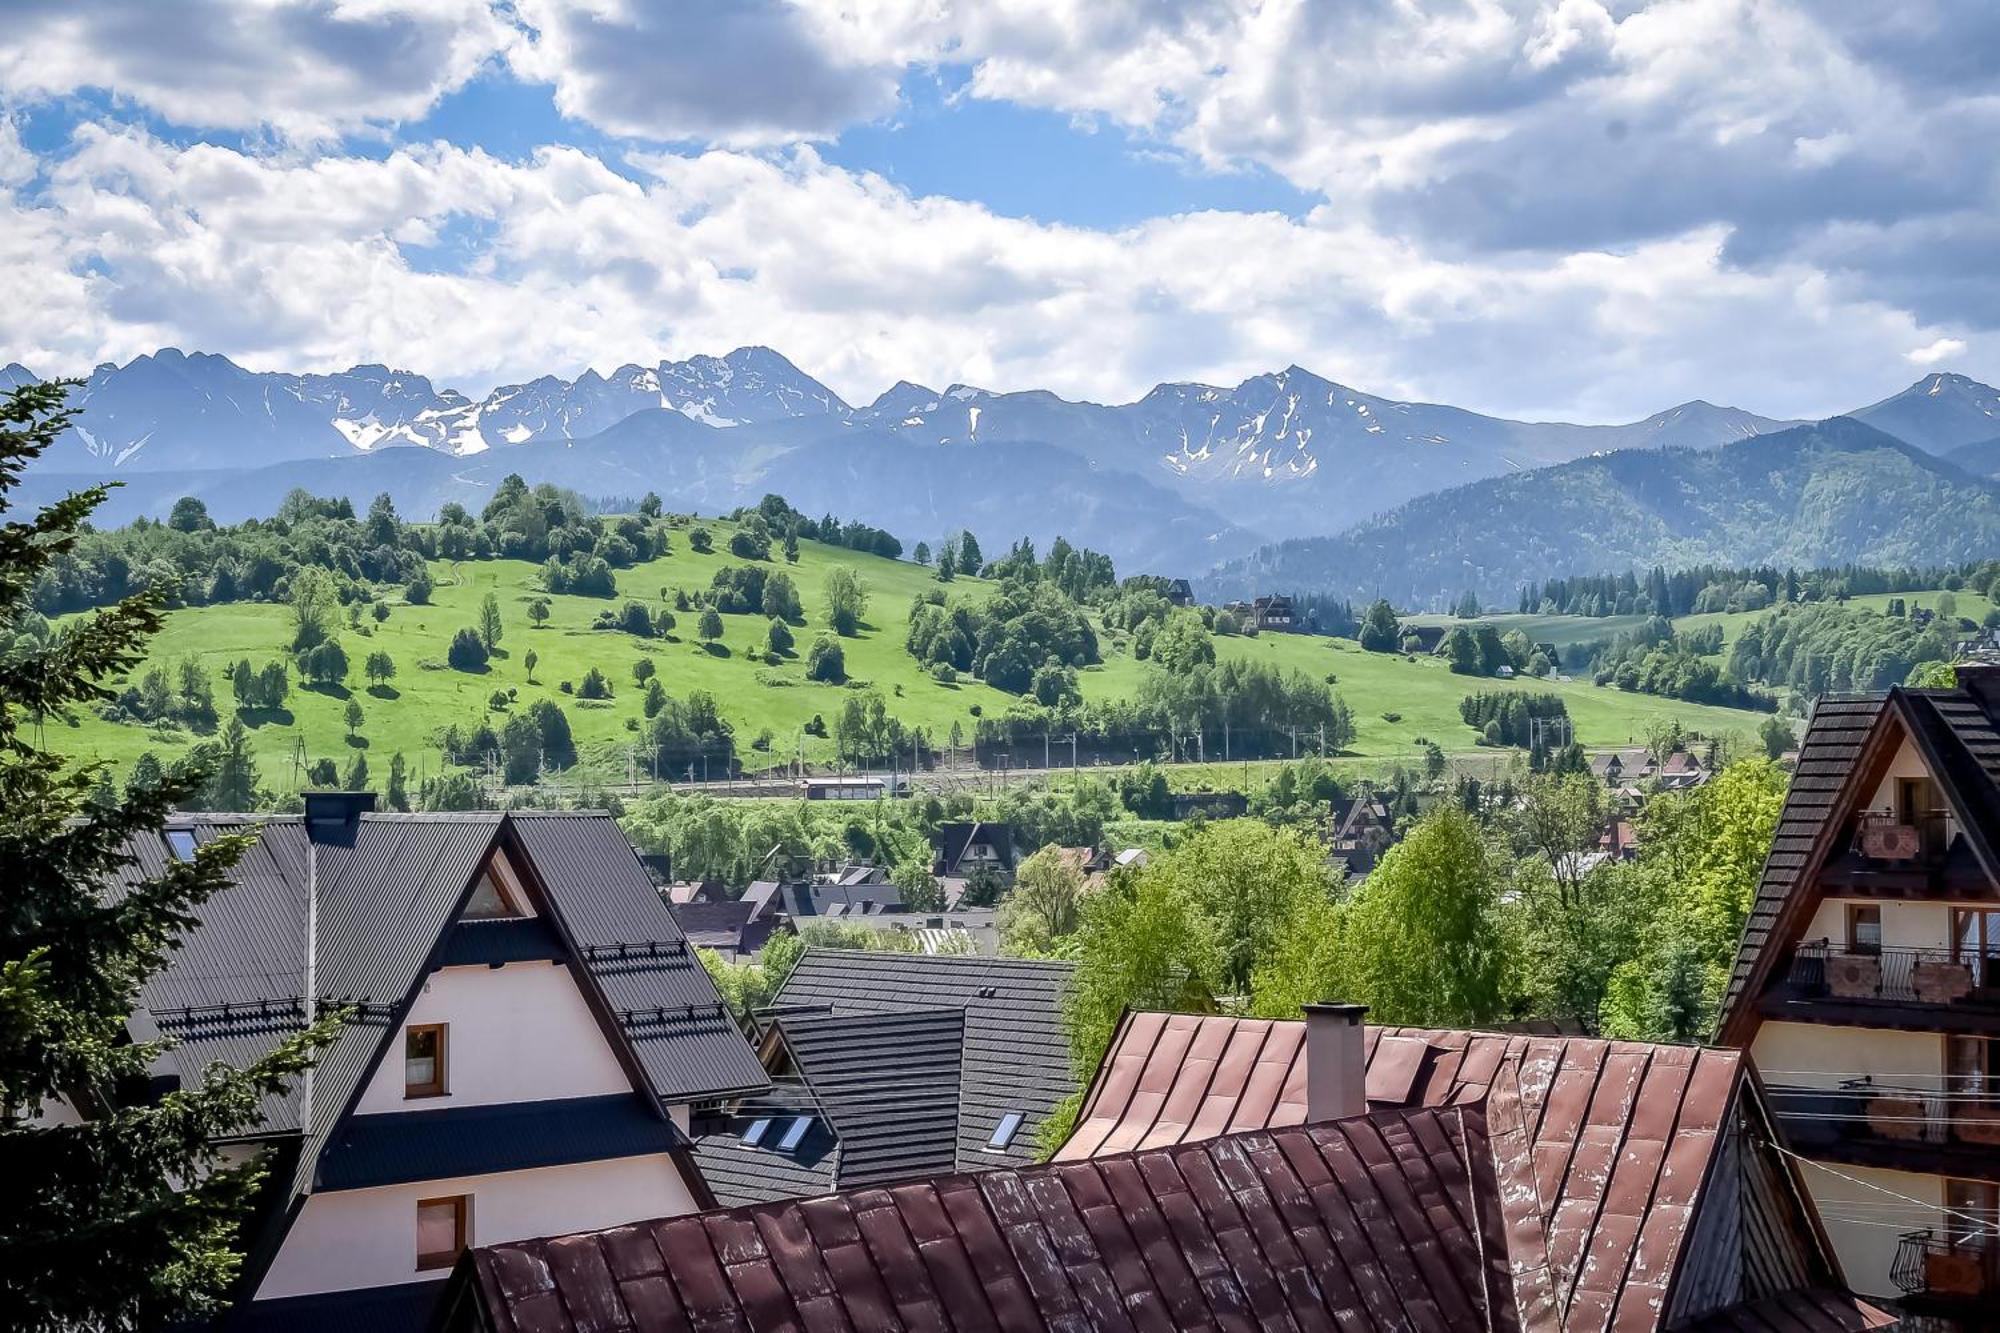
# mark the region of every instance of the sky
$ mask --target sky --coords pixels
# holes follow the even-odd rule
[[[1163,381],[1233,382],[1295,364],[1366,391],[1536,419],[1628,420],[1694,397],[1780,416],[1828,415],[1878,399],[1935,370],[2000,382],[2000,12],[1987,0],[991,0],[6,0],[0,104],[0,360],[67,374],[169,345],[224,354],[253,369],[307,371],[383,362],[472,393],[534,377],[767,344],[857,404],[903,379],[1125,402]]]

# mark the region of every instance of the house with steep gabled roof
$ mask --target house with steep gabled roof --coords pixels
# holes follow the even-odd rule
[[[265,1151],[273,1167],[227,1327],[295,1329],[365,1321],[372,1331],[423,1327],[443,1277],[466,1246],[697,1210],[714,1202],[695,1165],[686,1126],[695,1103],[762,1089],[769,1081],[625,837],[607,814],[373,814],[372,794],[309,793],[304,816],[191,815],[130,843],[129,884],[222,834],[253,830],[259,837],[224,889],[201,906],[168,967],[147,983],[131,1023],[134,1039],[171,1039],[154,1075],[154,1095],[197,1081],[210,1060],[251,1061],[324,1013],[349,1017],[310,1075],[264,1103],[260,1125],[226,1148],[231,1155]]]
[[[1858,1290],[1897,1297],[1906,1308],[1940,1320],[2000,1309],[2000,665],[1958,667],[1956,687],[1821,697],[1810,719],[1723,1001],[1720,1036],[1753,1052],[1793,1146],[1819,1165],[1810,1177],[1829,1231]]]
[[[807,947],[770,1007],[758,1016],[763,1029],[760,1053],[773,1087],[715,1107],[695,1121],[697,1158],[720,1203],[748,1203],[949,1172],[982,1170],[1031,1161],[1042,1121],[1077,1088],[1060,1004],[1073,968],[1069,963],[964,955],[877,952]]]
[[[1732,1115],[1755,1107],[1734,1053],[1607,1050],[1600,1060],[1461,1043],[1406,1069],[1413,1086],[1480,1087],[1480,1094],[1372,1107],[1359,1103],[1362,1028],[1353,1006],[1329,1006],[1345,1054],[1313,1063],[1352,1074],[1307,1091],[1322,1113],[1297,1124],[1260,1125],[1246,1097],[1210,1131],[1035,1165],[1013,1165],[476,1250],[455,1271],[443,1322],[449,1333],[563,1333],[592,1328],[664,1333],[723,1328],[998,1330],[1487,1330],[1499,1333],[1580,1333],[1587,1329],[1832,1333],[1893,1327],[1892,1317],[1838,1290],[1803,1197]],[[1271,1061],[1191,1071],[1232,1088],[1263,1089]],[[1406,1034],[1376,1058],[1397,1061],[1431,1042]],[[1142,1074],[1129,1100],[1157,1100]]]

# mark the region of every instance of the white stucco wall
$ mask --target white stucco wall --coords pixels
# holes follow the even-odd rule
[[[447,1094],[410,1100],[404,1097],[404,1035],[399,1031],[357,1106],[357,1115],[604,1095],[632,1090],[632,1084],[586,1004],[567,966],[532,960],[493,969],[485,966],[446,968],[432,974],[412,1010],[410,1024],[447,1023]]]
[[[1904,1080],[1915,1086],[1935,1087],[1944,1071],[1944,1039],[1940,1034],[1769,1021],[1761,1024],[1750,1046],[1757,1068],[1767,1083],[1803,1086],[1834,1086],[1844,1078],[1867,1074],[1889,1084]]]
[[[610,1226],[694,1211],[694,1200],[672,1159],[662,1154],[490,1175],[437,1180],[372,1189],[321,1193],[310,1196],[256,1294],[265,1299],[437,1279],[447,1271],[416,1269],[417,1200],[462,1194],[470,1195],[469,1243],[483,1245]]]
[[[1800,937],[1804,941],[1828,940],[1837,948],[1846,946],[1846,907],[1851,904],[1875,905],[1881,908],[1882,942],[1886,947],[1949,948],[1951,904],[1936,902],[1903,902],[1891,900],[1830,898],[1823,901]]]
[[[1838,1164],[1832,1172],[1815,1166],[1803,1167],[1803,1174],[1849,1287],[1865,1296],[1894,1297],[1901,1294],[1889,1275],[1901,1233],[1940,1225],[1945,1183],[1940,1177]]]

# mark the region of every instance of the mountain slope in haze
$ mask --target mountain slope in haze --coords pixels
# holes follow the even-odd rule
[[[2000,478],[2000,436],[1959,446],[1944,454],[1945,460],[1976,476],[1990,478]]]
[[[1246,553],[1268,538],[1231,526],[1146,479],[1093,469],[1084,461],[1050,446],[1025,443],[1004,451],[923,448],[882,432],[850,427],[831,439],[799,420],[719,430],[678,412],[655,408],[626,417],[611,429],[582,440],[547,440],[459,457],[427,449],[387,449],[341,457],[298,460],[259,469],[201,469],[137,473],[115,490],[96,518],[109,527],[143,516],[163,520],[181,495],[198,496],[218,522],[270,516],[295,486],[323,496],[345,496],[361,511],[377,493],[388,493],[405,516],[429,517],[450,500],[478,512],[507,473],[603,496],[635,500],[650,489],[678,510],[714,514],[757,503],[767,492],[781,494],[812,513],[831,512],[888,529],[910,544],[969,527],[996,550],[1024,536],[1043,549],[1058,535],[1111,555],[1121,571],[1192,572]],[[23,505],[45,504],[94,479],[94,475],[30,472],[21,485]],[[1032,503],[1024,502],[1022,475],[1036,477]]]
[[[413,373],[367,364],[339,373],[298,375],[249,371],[221,356],[164,349],[121,366],[99,366],[70,400],[81,416],[42,465],[59,471],[113,473],[260,466],[285,460],[337,457],[401,446],[421,447],[459,457],[506,445],[592,436],[643,410],[667,409],[712,426],[760,423],[801,416],[843,419],[849,408],[839,397],[769,348],[745,347],[719,358],[704,356],[648,367],[625,365],[606,377],[589,370],[573,381],[550,376],[499,388],[477,401]],[[8,378],[29,378],[25,368],[7,367]]]
[[[2000,485],[1984,481],[1863,423],[1836,418],[1710,450],[1628,450],[1459,487],[1420,499],[1332,538],[1286,541],[1224,566],[1202,582],[1204,593],[1217,597],[1272,591],[1320,591],[1417,607],[1471,588],[1490,601],[1510,598],[1527,582],[1555,576],[1706,563],[1792,565],[1942,563],[2000,554]]]
[[[1161,384],[1137,402],[1115,407],[1065,400],[1043,390],[998,394],[958,384],[940,393],[904,382],[855,415],[855,419],[928,444],[989,447],[1031,441],[1057,445],[1099,466],[1147,475],[1242,526],[1268,531],[1326,533],[1440,486],[1615,449],[1661,446],[1707,447],[1793,424],[1697,401],[1627,425],[1603,426],[1515,422],[1444,405],[1402,402],[1361,392],[1294,366],[1228,388],[1194,383]]]
[[[1955,373],[1934,373],[1895,395],[1847,414],[1928,452],[1940,454],[2000,435],[2000,390]]]

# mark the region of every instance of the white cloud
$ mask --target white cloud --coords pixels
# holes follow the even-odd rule
[[[1110,232],[1005,218],[969,202],[912,196],[878,177],[834,168],[807,148],[780,155],[725,151],[637,158],[638,183],[579,150],[547,149],[520,163],[438,144],[400,148],[379,159],[327,154],[260,157],[213,146],[175,147],[128,128],[87,126],[35,195],[0,196],[0,299],[18,314],[0,329],[0,360],[19,359],[46,374],[172,345],[226,353],[258,368],[327,369],[384,360],[475,391],[497,382],[757,343],[774,345],[848,397],[865,401],[898,378],[1054,389],[1069,395],[1123,401],[1166,379],[1232,380],[1296,362],[1364,388],[1534,415],[1627,419],[1695,395],[1784,415],[1833,412],[1894,389],[1895,356],[1938,335],[1895,307],[1855,297],[1814,269],[1780,262],[1751,272],[1726,262],[1727,229],[1711,226],[1620,250],[1489,257],[1444,253],[1325,208],[1309,218],[1200,212]],[[460,272],[423,272],[406,248],[457,235],[473,256]]]
[[[7,41],[0,45],[0,87],[12,101],[28,101],[98,88],[155,111],[177,124],[205,128],[253,129],[266,126],[309,139],[374,123],[417,118],[516,40],[515,30],[483,0],[63,0],[9,0],[5,17]]]
[[[1940,337],[1926,345],[1914,348],[1904,353],[1904,358],[1913,364],[1928,367],[1964,354],[1967,350],[1967,344],[1963,339]]]

